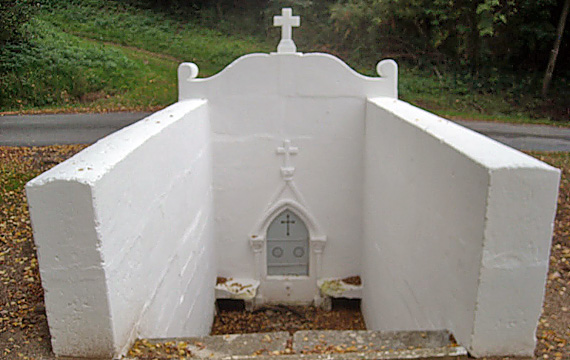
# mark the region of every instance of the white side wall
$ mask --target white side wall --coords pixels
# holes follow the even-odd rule
[[[122,353],[137,336],[152,337],[201,335],[209,331],[213,313],[215,269],[212,221],[211,158],[207,102],[199,100],[178,103],[106,138],[30,182],[27,189],[38,252],[43,285],[46,290],[46,305],[54,352],[58,355],[85,356],[108,356]]]
[[[365,180],[364,190],[367,195],[364,201],[364,280],[365,284],[363,306],[369,328],[402,330],[411,329],[450,329],[461,342],[469,339],[474,312],[483,233],[488,179],[487,172],[483,167],[407,120],[391,114],[376,102],[370,101],[367,108],[366,121]]]
[[[485,234],[477,300],[477,309],[474,320],[474,328],[471,341],[471,354],[475,356],[489,356],[497,354],[508,354],[526,356],[532,356],[535,343],[535,330],[542,307],[552,233],[552,225],[555,214],[559,176],[554,171],[535,168],[504,167],[490,171],[490,187],[488,191]]]
[[[382,330],[413,329],[450,329],[459,341],[475,356],[495,354],[531,354],[534,348],[534,333],[540,313],[548,262],[548,254],[557,195],[559,171],[537,160],[466,129],[398,100],[376,98],[368,102],[366,117],[364,228],[364,289],[363,310],[369,328]]]
[[[55,177],[40,183],[38,177],[27,185],[26,189],[38,258],[53,352],[60,355],[108,358],[115,353],[115,343],[107,285],[98,235],[90,185],[76,180]]]
[[[280,201],[296,203],[318,225],[314,235],[327,240],[322,257],[321,277],[341,277],[359,274],[362,237],[362,202],[364,118],[366,98],[380,96],[397,97],[397,64],[392,60],[381,61],[376,67],[380,77],[366,77],[357,73],[336,57],[326,54],[279,54],[250,54],[239,58],[214,77],[203,79],[197,78],[198,70],[196,64],[184,63],[179,66],[179,99],[202,98],[208,99],[212,124],[214,162],[214,200],[216,212],[216,240],[219,251],[219,275],[229,277],[259,278],[261,291],[269,300],[288,301],[311,301],[317,295],[316,274],[319,267],[314,250],[309,268],[310,278],[291,279],[292,285],[280,279],[275,286],[293,290],[291,295],[269,290],[263,274],[265,270],[264,264],[257,266],[249,240],[251,236],[264,237],[256,226],[269,216],[268,211]],[[298,154],[291,156],[290,165],[296,169],[289,186],[284,191],[285,181],[280,172],[283,165],[283,157],[275,153],[285,140],[291,141],[291,146],[298,147]],[[264,261],[266,254],[259,256]]]
[[[223,276],[242,277],[255,277],[254,254],[248,241],[255,227],[285,185],[279,169],[283,166],[283,156],[276,153],[276,149],[283,145],[283,140],[290,139],[292,146],[298,147],[298,154],[291,156],[291,163],[295,168],[293,182],[303,199],[298,199],[290,192],[285,192],[281,198],[298,201],[308,208],[310,214],[319,224],[327,237],[327,244],[323,254],[322,277],[329,277],[355,275],[360,273],[361,239],[361,207],[362,165],[365,101],[356,98],[294,97],[269,96],[254,98],[237,96],[210,102],[213,136],[214,162],[214,196],[216,212],[216,235],[219,252],[219,274]],[[292,300],[312,300],[316,292],[316,278],[313,291],[302,298]]]

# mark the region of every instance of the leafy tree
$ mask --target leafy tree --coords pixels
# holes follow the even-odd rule
[[[553,47],[545,75],[543,80],[542,95],[544,97],[546,97],[549,85],[553,74],[556,61],[560,47],[566,21],[569,12],[570,6],[570,0],[565,0],[563,9],[561,13],[559,24],[557,30],[557,35],[555,43]]]
[[[529,64],[538,69],[540,61],[533,60],[533,51],[544,51],[544,43],[548,40],[553,40],[555,35],[552,15],[557,13],[557,5],[555,0],[346,0],[331,6],[331,20],[344,45],[348,47],[355,44],[359,48],[369,48],[412,58],[416,55],[424,57],[428,55],[435,59],[443,57],[458,64],[469,66],[475,73],[482,63],[498,63],[514,65]]]

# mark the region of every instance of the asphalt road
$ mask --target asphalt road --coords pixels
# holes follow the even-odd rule
[[[9,146],[38,146],[58,144],[91,144],[117,130],[133,123],[149,115],[151,113],[136,112],[138,113],[118,112],[117,113],[85,114],[30,115],[0,116],[0,145]]]
[[[483,134],[507,145],[520,150],[553,151],[559,151],[570,152],[570,128],[562,128],[550,126],[538,125],[524,125],[476,121],[454,121],[461,125]]]
[[[119,112],[120,113],[43,115],[0,116],[0,145],[9,146],[37,146],[57,144],[87,144],[95,141],[150,114],[142,112],[137,113]],[[507,145],[522,150],[555,151],[570,151],[570,128],[560,128],[537,125],[521,125],[500,123],[469,121],[455,121],[458,123],[475,131],[479,132]]]

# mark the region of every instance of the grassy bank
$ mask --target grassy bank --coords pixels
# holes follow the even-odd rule
[[[200,67],[201,76],[209,76],[219,71],[229,63],[242,55],[253,52],[265,52],[272,51],[273,47],[252,37],[240,36],[231,36],[208,28],[202,25],[196,20],[183,20],[171,17],[166,14],[136,8],[119,3],[110,2],[102,4],[96,1],[85,1],[83,5],[72,4],[62,5],[46,14],[54,25],[72,34],[102,42],[108,42],[143,49],[154,53],[166,55],[178,61],[193,61]]]
[[[197,63],[200,68],[200,76],[210,76],[243,54],[258,51],[269,51],[269,46],[253,39],[231,37],[189,22],[175,21],[163,15],[114,3],[103,6],[98,5],[94,2],[86,2],[81,5],[64,3],[55,8],[44,8],[26,25],[27,41],[21,44],[8,46],[0,51],[0,112],[29,112],[46,110],[81,111],[89,110],[96,111],[156,109],[177,101],[176,68],[181,61],[190,61]]]
[[[96,42],[66,33],[43,18],[39,17],[32,20],[28,28],[31,38],[29,46],[20,48],[14,47],[6,50],[2,56],[11,56],[13,60],[5,75],[1,77],[2,86],[0,90],[3,111],[17,111],[38,109],[63,108],[68,110],[90,108],[94,110],[144,108],[160,106],[172,101],[176,95],[176,61],[126,48]]]
[[[242,35],[247,32],[236,28],[234,36],[200,19],[183,18],[127,5],[121,2],[100,2],[89,0],[70,2],[62,1],[50,6],[44,6],[26,26],[27,42],[0,49],[0,112],[50,112],[140,110],[154,110],[176,101],[176,67],[182,61],[194,61],[200,68],[200,76],[211,76],[245,53],[274,51],[277,40],[263,36],[257,37]],[[437,69],[421,69],[400,62],[399,88],[401,98],[447,117],[479,120],[568,125],[568,117],[564,113],[564,104],[548,102],[522,90],[533,80],[530,75],[514,75],[497,89],[487,86],[483,88],[460,77]],[[374,76],[374,63],[346,55],[349,64],[361,73]],[[314,50],[300,46],[300,51],[309,52]],[[562,96],[558,96],[558,102],[568,101]],[[297,31],[303,40],[302,28]],[[570,112],[570,104],[565,107]]]

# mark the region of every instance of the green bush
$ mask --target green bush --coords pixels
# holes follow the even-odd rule
[[[7,44],[20,42],[24,39],[24,34],[22,30],[22,25],[25,24],[36,9],[38,3],[31,0],[0,0],[0,49]]]

